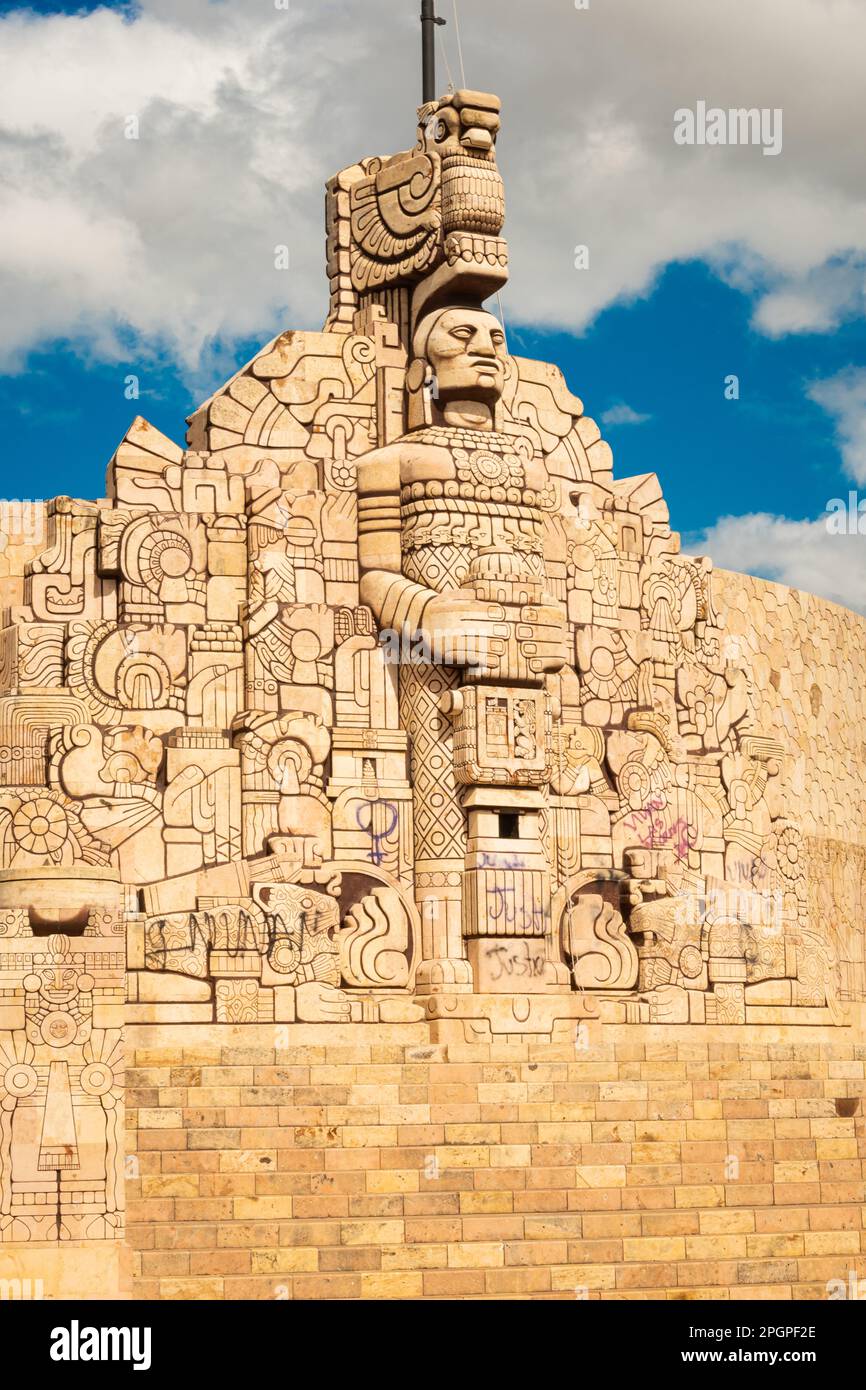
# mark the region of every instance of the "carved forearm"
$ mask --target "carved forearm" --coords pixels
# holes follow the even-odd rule
[[[431,599],[436,597],[435,591],[417,584],[398,573],[382,570],[372,570],[362,576],[360,589],[361,601],[372,610],[380,627],[384,629],[401,630],[405,628],[412,634],[422,628],[424,610]]]
[[[401,566],[400,453],[391,447],[375,452],[360,462],[358,470],[358,526],[359,558],[362,571],[389,570],[399,574]]]
[[[359,498],[358,529],[361,576],[361,602],[371,608],[381,629],[418,631],[421,627],[424,610],[431,599],[436,597],[435,591],[407,579],[402,573],[400,486],[400,455],[395,448],[380,450],[364,459],[359,467]]]

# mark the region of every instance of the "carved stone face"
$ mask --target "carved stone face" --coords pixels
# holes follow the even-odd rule
[[[40,993],[47,1002],[56,1005],[68,1002],[78,993],[78,973],[74,968],[58,964],[52,967],[40,969],[38,973],[41,983]]]
[[[454,308],[445,311],[434,324],[427,343],[426,357],[435,378],[437,396],[440,402],[463,399],[494,403],[501,395],[504,387],[507,357],[504,332],[496,317],[481,309]]]
[[[420,130],[421,146],[446,157],[458,154],[475,159],[494,162],[496,140],[500,127],[500,101],[495,95],[472,92],[457,92],[423,109]]]

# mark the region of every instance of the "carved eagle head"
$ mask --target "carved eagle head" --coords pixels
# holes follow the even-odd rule
[[[440,155],[443,159],[458,155],[466,159],[495,164],[495,145],[500,126],[501,103],[497,96],[468,90],[459,90],[419,108],[419,149]]]

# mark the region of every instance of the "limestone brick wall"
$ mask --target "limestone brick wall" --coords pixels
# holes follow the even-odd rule
[[[178,1299],[559,1298],[827,1299],[827,1281],[866,1276],[864,1074],[866,1047],[860,1019],[853,1029],[624,1026],[590,1025],[588,1036],[545,1042],[431,1042],[426,1025],[286,1026],[130,1028],[127,1110],[133,1179],[128,1183],[128,1239],[133,1251],[132,1293],[137,1297]]]

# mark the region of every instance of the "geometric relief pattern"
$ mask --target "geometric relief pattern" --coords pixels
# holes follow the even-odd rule
[[[826,769],[812,799],[827,796],[826,838],[804,818],[802,767],[817,731],[833,746],[832,691],[799,663],[795,714],[780,705],[784,659],[777,632],[760,651],[757,581],[723,613],[710,561],[682,554],[656,477],[614,478],[610,448],[554,367],[508,355],[502,325],[483,306],[508,280],[496,96],[455,92],[424,109],[416,149],[388,160],[365,159],[332,179],[326,200],[330,313],[323,332],[282,333],[190,417],[185,448],[137,418],[110,461],[106,499],[48,503],[44,545],[9,549],[25,558],[9,582],[0,638],[0,1240],[110,1236],[120,1229],[119,1147],[124,1024],[421,1022],[452,1036],[546,1034],[568,1019],[742,1024],[840,1022],[846,1002],[864,998],[862,845],[852,855],[845,828],[863,826],[862,776],[837,803]],[[862,684],[863,623],[845,614],[844,689]],[[833,649],[825,615],[808,656]]]

